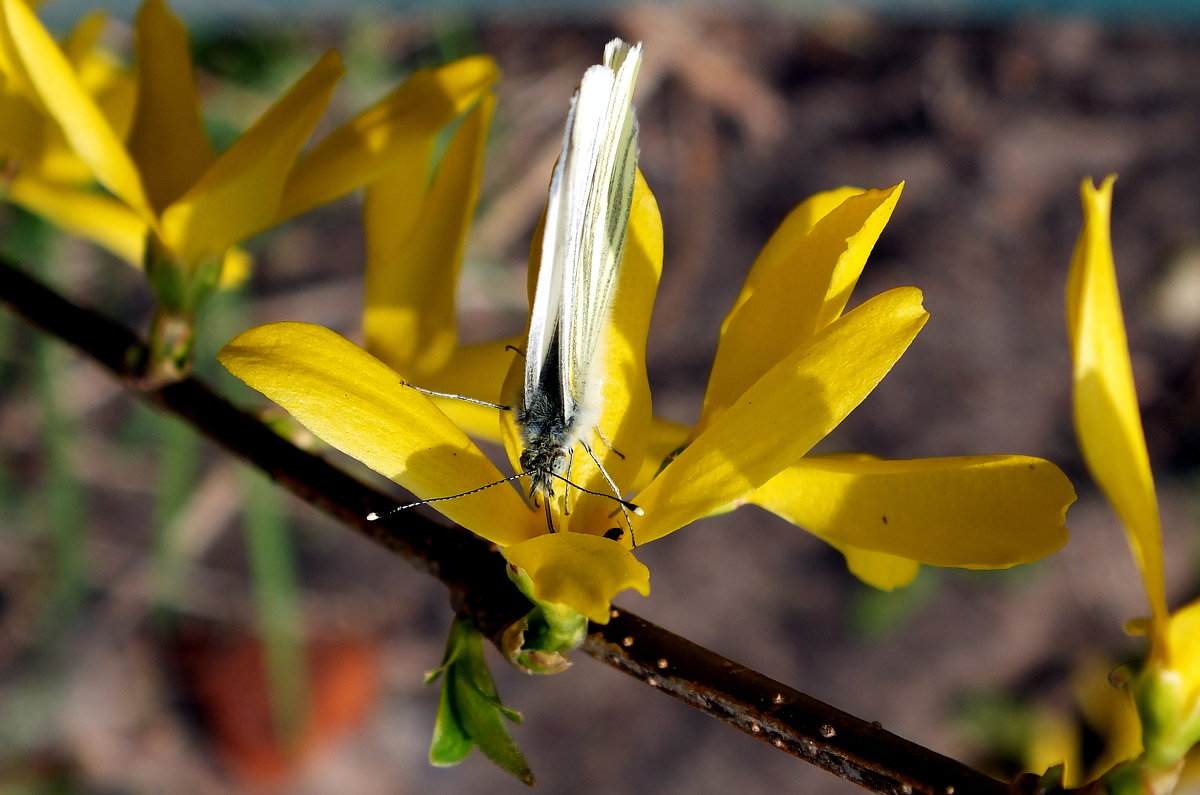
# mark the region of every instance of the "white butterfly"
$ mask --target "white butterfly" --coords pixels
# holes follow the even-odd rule
[[[524,386],[514,416],[522,446],[518,474],[460,494],[422,500],[394,508],[387,514],[421,505],[461,497],[528,475],[530,499],[544,508],[549,529],[554,530],[551,507],[556,481],[617,502],[628,520],[628,512],[640,514],[641,510],[624,499],[583,435],[593,429],[604,439],[595,423],[600,411],[598,394],[602,387],[593,376],[600,339],[608,320],[631,207],[638,153],[636,114],[631,102],[642,53],[641,46],[614,39],[606,46],[603,64],[590,67],[585,73],[568,114],[562,151],[551,178],[540,264],[525,354]],[[583,446],[607,482],[612,494],[590,491],[568,480],[575,445]],[[508,408],[405,384],[433,396],[462,399],[502,409]],[[383,518],[372,512],[368,520]]]
[[[522,471],[530,476],[530,498],[544,505],[551,530],[550,506],[556,480],[566,479],[575,446],[580,444],[596,464],[619,502],[619,491],[583,436],[593,428],[600,410],[599,393],[602,386],[594,378],[599,341],[609,315],[630,212],[638,152],[636,114],[631,102],[642,53],[641,45],[615,39],[606,46],[603,63],[586,70],[567,118],[563,147],[550,184],[540,264],[525,354],[524,389],[514,415],[523,446],[519,461]]]

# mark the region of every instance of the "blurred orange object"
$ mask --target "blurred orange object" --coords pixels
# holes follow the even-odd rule
[[[305,645],[308,674],[308,709],[292,743],[278,737],[261,640],[243,633],[225,634],[210,627],[187,627],[177,647],[181,684],[194,704],[218,756],[243,784],[254,789],[272,789],[286,783],[311,760],[344,733],[362,722],[378,696],[380,680],[378,641],[366,637],[310,639]]]

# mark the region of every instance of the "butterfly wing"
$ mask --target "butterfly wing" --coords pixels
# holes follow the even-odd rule
[[[543,381],[547,376],[556,378],[558,374],[548,371],[546,365],[554,347],[553,341],[559,331],[559,321],[564,280],[564,254],[567,240],[570,194],[565,187],[564,175],[569,157],[577,96],[572,98],[564,137],[562,153],[553,170],[545,219],[539,268],[526,345],[523,400],[526,407],[532,406],[546,390]]]
[[[613,297],[631,205],[637,158],[637,121],[631,98],[641,58],[641,45],[630,45],[618,39],[606,46],[604,65],[590,68],[580,85],[569,126],[563,184],[572,197],[567,206],[565,245],[562,251],[562,292],[559,301],[559,370],[564,416],[570,423],[582,415],[590,416],[596,402],[590,394],[600,337],[606,324]]]

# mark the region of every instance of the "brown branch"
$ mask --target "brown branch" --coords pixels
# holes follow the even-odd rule
[[[185,420],[210,439],[264,472],[285,488],[444,583],[457,610],[471,616],[480,630],[495,640],[530,608],[505,575],[505,563],[494,547],[464,529],[442,525],[415,513],[401,514],[384,524],[365,521],[371,511],[383,512],[397,502],[277,435],[256,417],[234,407],[194,377],[161,387],[140,381],[136,363],[144,360],[145,348],[140,339],[125,327],[67,300],[0,259],[0,300],[21,316],[103,366],[138,396]],[[617,609],[608,625],[593,625],[583,648],[593,656],[761,740],[875,792],[992,795],[1014,791],[1008,785],[825,704],[624,611]]]

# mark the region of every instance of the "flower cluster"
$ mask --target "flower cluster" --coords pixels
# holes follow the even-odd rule
[[[556,523],[567,532],[548,533],[544,517],[511,488],[502,486],[431,504],[446,516],[501,546],[508,561],[529,574],[537,600],[566,605],[597,622],[606,621],[611,597],[625,588],[648,592],[648,573],[630,547],[654,541],[701,518],[749,503],[760,504],[826,539],[846,554],[854,571],[870,583],[889,588],[912,579],[919,563],[976,568],[1006,567],[1048,555],[1064,543],[1063,514],[1075,495],[1064,475],[1050,463],[1020,455],[897,461],[861,456],[805,456],[865,398],[912,341],[927,319],[916,288],[895,288],[845,312],[854,285],[899,196],[901,187],[878,191],[844,189],[812,197],[789,215],[751,268],[743,291],[726,319],[699,423],[690,429],[653,419],[645,369],[645,340],[662,261],[662,227],[653,196],[639,175],[605,354],[603,427],[615,429],[603,464],[627,497],[642,507],[633,538],[608,539],[610,502],[583,494]],[[487,422],[476,405],[463,410],[474,418],[458,424],[425,394],[403,386],[421,373],[440,388],[452,382],[460,393],[489,398],[512,393],[523,365],[500,343],[468,350],[455,347],[446,270],[411,268],[368,283],[366,322],[371,349],[401,372],[327,329],[301,323],[277,323],[250,330],[228,344],[219,357],[232,372],[285,408],[318,436],[426,499],[463,494],[504,477],[467,435]],[[377,331],[399,322],[446,341],[431,365],[417,365],[420,348]],[[521,449],[504,412],[482,436],[503,439],[514,466]],[[445,296],[426,325],[421,305],[401,299],[400,292]],[[603,489],[595,466],[580,460],[571,478],[585,488]],[[455,222],[429,250],[457,251],[464,224]],[[504,360],[510,362],[507,388],[496,377]],[[468,173],[456,159],[441,164],[452,173]],[[474,150],[465,144],[446,156],[467,158]]]
[[[297,322],[251,329],[226,346],[220,357],[229,369],[276,401],[322,438],[427,499],[473,492],[434,504],[442,513],[502,547],[508,561],[527,575],[535,598],[604,622],[613,595],[629,587],[646,594],[650,575],[631,550],[708,516],[752,502],[786,518],[842,550],[857,576],[886,589],[912,580],[920,563],[977,568],[1004,567],[1041,558],[1064,544],[1063,514],[1074,492],[1053,464],[1017,455],[893,461],[867,456],[811,456],[808,452],[866,397],[908,347],[927,319],[918,290],[906,286],[872,297],[847,312],[851,292],[903,189],[840,189],[811,197],[786,218],[750,269],[741,292],[725,320],[698,422],[689,428],[653,417],[645,363],[646,337],[663,259],[661,224],[655,199],[638,173],[625,249],[596,379],[605,384],[599,425],[609,433],[599,460],[625,496],[642,507],[633,532],[612,539],[611,501],[587,493],[606,490],[597,464],[578,456],[571,477],[582,488],[554,523],[565,532],[553,533],[516,487],[477,488],[504,477],[468,436],[502,440],[515,467],[521,452],[511,413],[425,395],[405,383],[497,401],[515,393],[523,369],[508,340],[462,349],[455,336],[454,288],[478,191],[496,71],[490,60],[479,56],[415,74],[397,90],[303,151],[343,71],[338,54],[327,52],[224,152],[215,152],[205,132],[185,28],[161,0],[145,0],[134,25],[136,60],[128,70],[95,44],[104,19],[87,18],[60,45],[45,31],[26,0],[0,0],[0,151],[7,197],[145,267],[159,306],[159,355],[177,365],[188,355],[192,315],[216,284],[246,263],[234,246],[264,229],[365,185],[367,351],[324,329]],[[437,134],[455,120],[458,127],[434,170]]]
[[[123,69],[95,44],[104,21],[99,15],[86,18],[61,46],[47,33],[25,0],[0,2],[0,161],[3,165],[3,195],[72,232],[88,237],[132,264],[145,267],[161,313],[153,335],[177,322],[183,339],[164,342],[163,357],[182,365],[190,353],[190,318],[220,280],[237,281],[244,273],[248,260],[233,248],[237,243],[300,213],[333,200],[412,163],[429,151],[442,128],[479,100],[497,77],[495,66],[487,57],[466,58],[442,68],[417,72],[399,88],[301,153],[344,70],[337,52],[327,52],[226,151],[215,153],[205,131],[186,30],[162,0],[145,0],[134,27],[136,62],[132,71]]]
[[[635,178],[623,253],[592,379],[602,385],[595,456],[574,455],[567,499],[535,507],[518,475],[506,477],[476,441],[500,443],[518,474],[523,444],[513,413],[486,404],[515,404],[525,369],[521,338],[459,345],[455,291],[479,193],[498,70],[482,55],[415,73],[388,95],[309,146],[344,69],[336,52],[325,53],[222,153],[208,139],[185,29],[162,0],[145,0],[134,24],[135,59],[129,68],[97,44],[105,18],[89,16],[59,43],[43,28],[28,0],[0,0],[0,196],[144,269],[158,306],[150,340],[159,375],[178,375],[188,363],[194,314],[216,287],[243,279],[251,262],[239,245],[265,229],[363,188],[366,268],[363,347],[319,325],[284,321],[247,330],[225,345],[218,357],[231,372],[284,408],[318,437],[407,489],[454,521],[500,547],[517,583],[572,646],[582,641],[584,619],[605,623],[614,597],[626,589],[648,595],[650,574],[636,550],[706,517],[755,504],[839,549],[856,577],[885,590],[911,582],[922,564],[980,569],[1009,567],[1043,558],[1067,542],[1064,518],[1075,491],[1053,463],[1017,454],[901,460],[811,453],[894,367],[928,320],[918,288],[901,287],[852,303],[853,290],[904,189],[902,184],[883,189],[837,188],[805,199],[783,220],[753,263],[720,329],[717,349],[695,424],[672,423],[654,415],[644,352],[664,257],[662,224],[656,199],[640,170]],[[1068,784],[1102,777],[1113,792],[1168,792],[1200,736],[1200,600],[1171,612],[1164,585],[1160,521],[1124,333],[1108,229],[1113,180],[1083,186],[1084,224],[1071,266],[1067,307],[1077,432],[1086,463],[1123,523],[1148,596],[1150,617],[1131,626],[1147,636],[1150,651],[1123,691],[1106,690],[1097,711],[1110,745],[1086,776],[1073,757],[1063,773]],[[451,633],[435,757],[450,764],[479,744],[523,778],[529,771],[508,739],[478,639],[464,620]],[[637,511],[626,529],[614,517],[613,486]],[[528,279],[531,298],[540,260],[540,230],[531,249]],[[1038,758],[1052,765],[1069,755],[1059,743]]]

